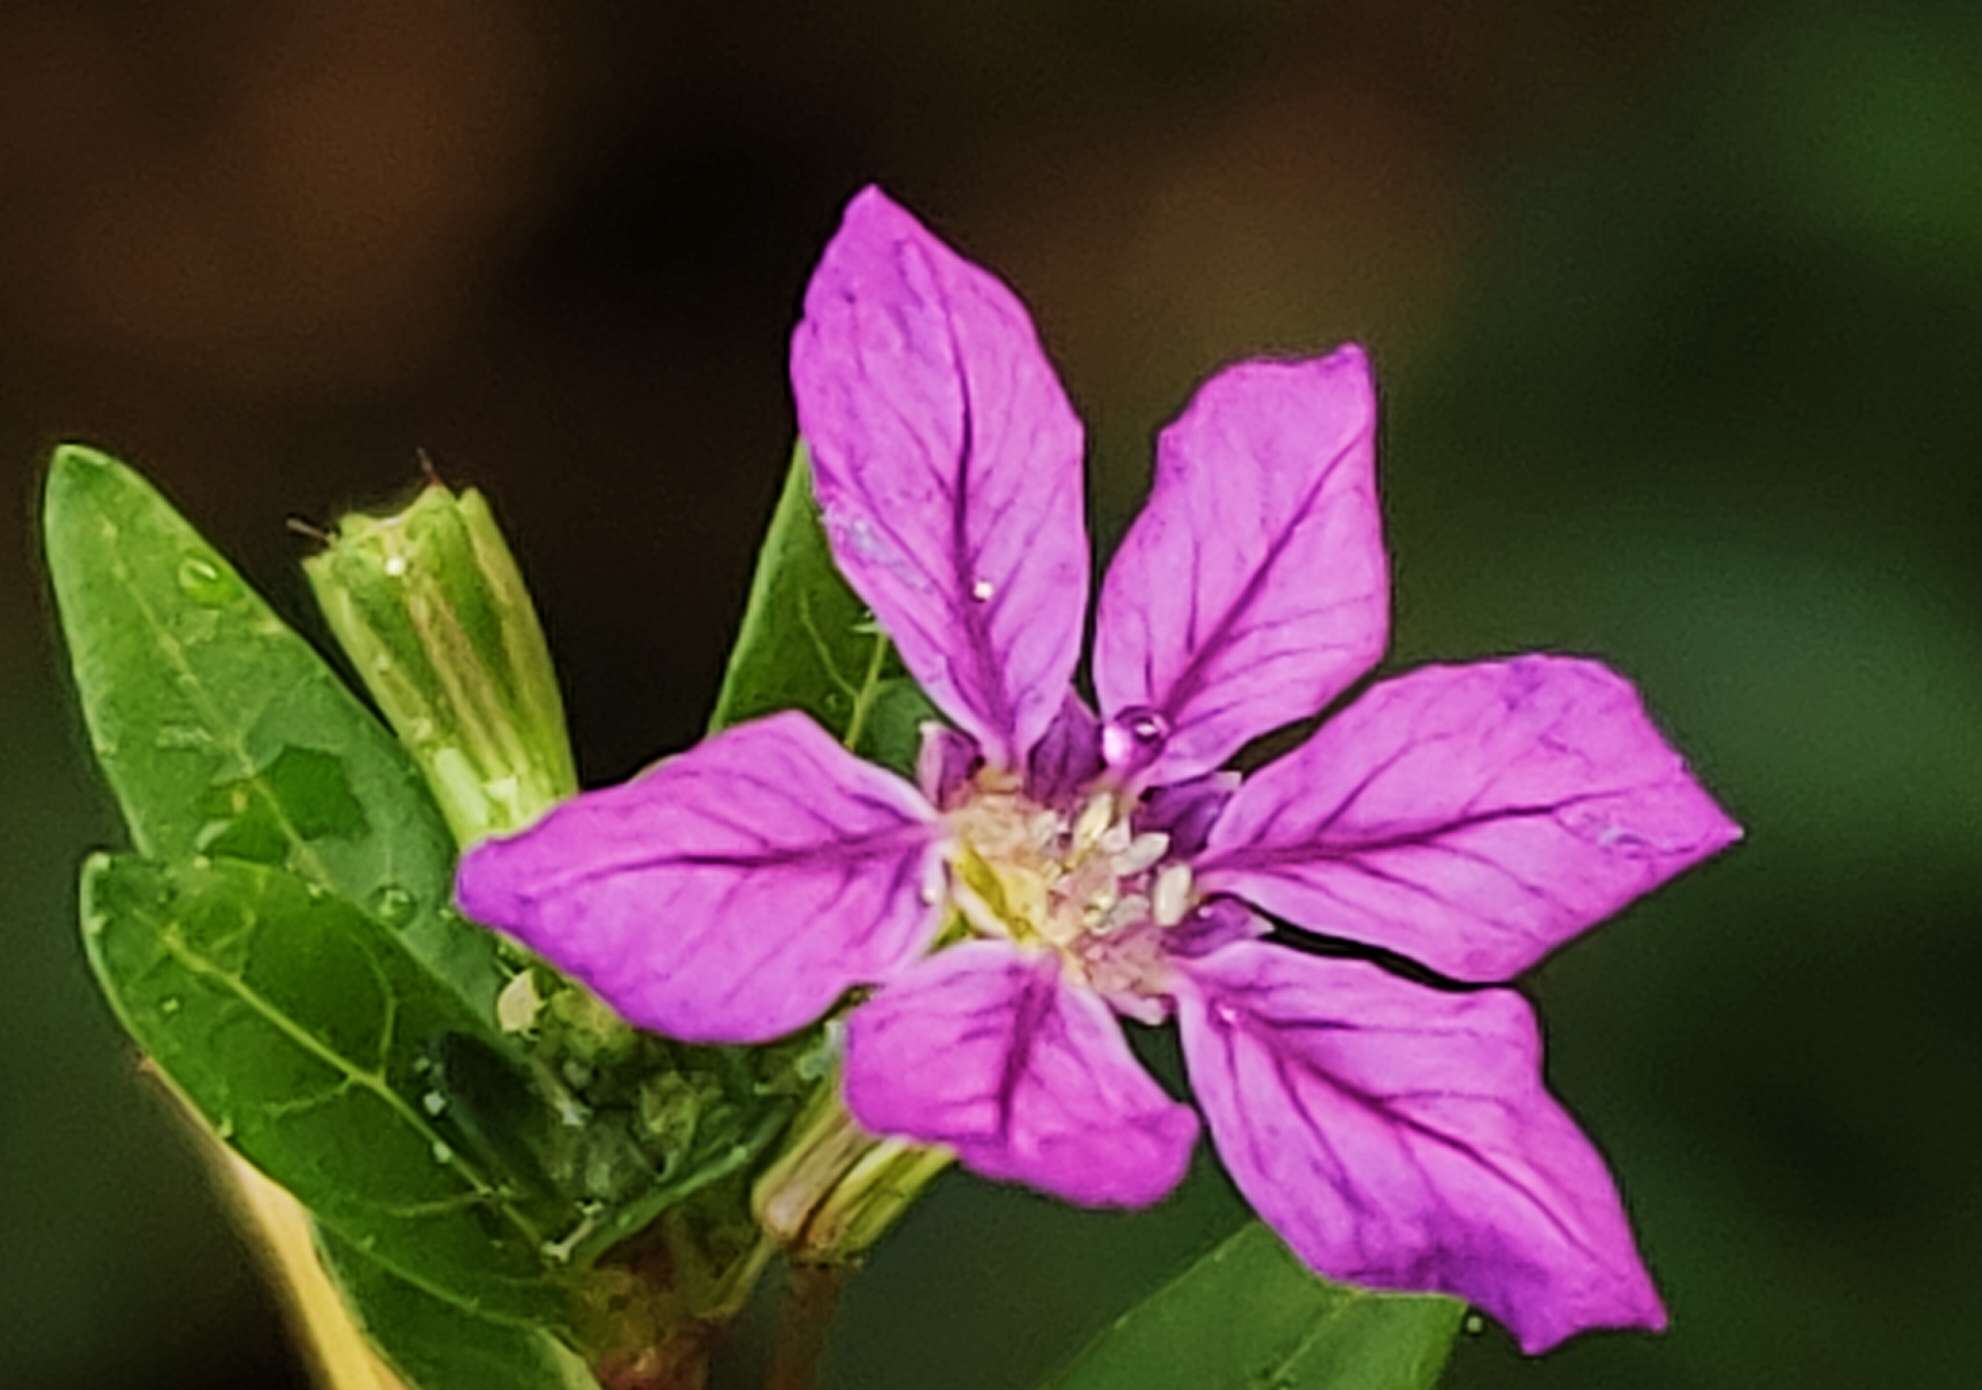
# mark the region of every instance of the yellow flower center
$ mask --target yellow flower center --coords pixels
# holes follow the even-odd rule
[[[1100,989],[1128,987],[1150,975],[1160,956],[1148,927],[1167,928],[1183,920],[1194,906],[1190,871],[1183,863],[1164,863],[1170,837],[1160,832],[1136,832],[1131,821],[1136,799],[1116,790],[1097,790],[1069,812],[1035,803],[1009,775],[982,773],[947,817],[954,836],[951,853],[952,898],[966,926],[974,933],[1059,952],[1071,975]]]

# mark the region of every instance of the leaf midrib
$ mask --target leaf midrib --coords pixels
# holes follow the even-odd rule
[[[231,753],[240,780],[249,783],[274,815],[291,847],[291,853],[297,865],[328,889],[337,889],[328,866],[301,833],[282,802],[248,754],[245,738],[230,722],[221,720],[211,695],[178,639],[173,636],[145,595],[143,589],[120,564],[116,572],[168,662],[184,677],[181,688],[199,711],[203,723],[214,732],[223,754]],[[148,855],[157,854],[158,848],[145,842],[151,838],[140,817],[128,816],[139,850]],[[208,550],[207,562],[226,566],[226,560]],[[234,578],[253,603],[252,592],[237,573]],[[282,636],[300,642],[293,632],[282,626]],[[280,627],[280,620],[270,613],[266,616]],[[111,540],[115,540],[115,525],[113,521]],[[316,679],[314,671],[306,678]]]

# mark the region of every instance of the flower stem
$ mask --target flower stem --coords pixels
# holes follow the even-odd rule
[[[765,1382],[765,1390],[815,1390],[840,1295],[851,1266],[805,1263],[790,1265],[788,1285],[782,1301]]]
[[[869,1134],[860,1127],[842,1103],[837,1076],[815,1098],[793,1126],[781,1155],[756,1178],[751,1204],[760,1228],[783,1248],[795,1265],[851,1262],[856,1259],[880,1237],[954,1157],[949,1150]]]

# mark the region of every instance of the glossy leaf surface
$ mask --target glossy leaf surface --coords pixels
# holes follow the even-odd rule
[[[479,1317],[400,1278],[338,1236],[319,1231],[318,1253],[370,1341],[414,1390],[597,1390],[598,1383],[576,1355],[548,1333]]]
[[[201,855],[276,865],[377,913],[394,927],[407,950],[484,1018],[503,980],[494,939],[460,920],[448,906],[455,846],[410,757],[308,643],[294,633],[158,492],[132,470],[100,453],[71,445],[58,451],[49,470],[44,518],[48,561],[90,738],[140,853],[170,863]]]
[[[764,540],[741,625],[710,722],[712,731],[782,710],[800,709],[859,754],[906,776],[912,774],[920,722],[938,717],[935,708],[906,674],[889,641],[838,572],[824,534],[813,493],[808,453],[799,443]]]
[[[169,869],[131,856],[95,856],[85,867],[82,895],[85,945],[99,981],[128,1031],[221,1138],[312,1210],[321,1223],[409,1282],[471,1314],[554,1323],[562,1314],[561,1292],[547,1280],[546,1247],[576,1226],[576,1212],[455,1119],[433,1073],[451,1039],[474,1036],[480,1025],[411,958],[385,926],[288,871],[229,860]]]
[[[1265,1226],[1248,1223],[1110,1326],[1050,1386],[1050,1390],[1154,1390],[1172,1386],[1206,1390],[1430,1390],[1444,1365],[1465,1307],[1454,1300],[1431,1296],[1377,1294],[1316,1279]]]

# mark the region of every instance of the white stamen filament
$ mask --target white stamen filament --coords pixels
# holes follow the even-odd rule
[[[1096,793],[1084,806],[1075,824],[1072,837],[1072,857],[1080,858],[1094,848],[1108,829],[1113,817],[1113,798],[1109,793]]]
[[[1144,920],[1150,915],[1151,905],[1148,897],[1141,894],[1131,894],[1120,898],[1101,918],[1094,928],[1096,932],[1105,935]]]

